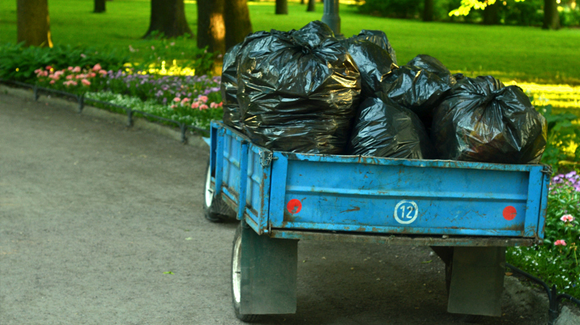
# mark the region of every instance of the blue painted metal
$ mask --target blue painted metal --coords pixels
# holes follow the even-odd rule
[[[297,238],[292,232],[316,231],[321,232],[333,231],[346,233],[371,234],[481,236],[542,239],[549,178],[542,165],[515,165],[435,160],[415,160],[352,156],[301,154],[272,151],[254,145],[244,136],[218,122],[212,124],[212,137],[218,135],[216,157],[216,175],[222,174],[223,191],[234,203],[245,202],[245,206],[239,209],[238,218],[243,218],[259,235],[275,230],[277,238]],[[240,159],[244,160],[247,154],[247,164],[240,164]]]
[[[241,220],[245,211],[246,207],[247,180],[248,164],[248,144],[246,141],[242,141],[241,152],[240,175],[238,206],[237,215],[237,219]]]
[[[272,161],[266,157],[272,157],[272,151],[250,144],[248,155],[248,170],[247,179],[248,183],[246,204],[247,204],[248,217],[254,222],[247,222],[252,228],[255,223],[256,228],[254,228],[258,234],[269,233],[269,227],[270,196],[271,176],[272,172],[271,169]]]
[[[545,222],[545,217],[547,213],[548,203],[548,198],[550,179],[550,174],[548,177],[544,176],[542,183],[542,190],[540,207],[540,211],[538,223],[538,238],[544,238],[544,234],[545,230],[544,226]],[[551,169],[550,172],[551,175]]]

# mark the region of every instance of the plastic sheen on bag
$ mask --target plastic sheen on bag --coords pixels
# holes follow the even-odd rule
[[[385,102],[378,98],[367,98],[361,105],[354,125],[350,144],[349,153],[354,155],[414,159],[430,159],[435,157],[433,146],[424,127],[418,117],[412,112],[389,101]]]
[[[356,65],[344,46],[335,38],[331,29],[319,21],[310,23],[298,31],[282,32],[277,31],[265,32],[257,36],[250,35],[244,42],[239,56],[238,71],[238,90],[237,94],[244,133],[256,144],[275,150],[327,154],[340,154],[344,152],[348,143],[352,120],[356,113],[360,91],[360,74]]]
[[[546,145],[547,139],[547,126],[545,118],[535,110],[529,99],[519,87],[515,86],[504,87],[502,83],[490,76],[473,78],[461,78],[451,91],[450,95],[443,101],[435,111],[432,129],[432,138],[436,146],[439,158],[444,159],[515,164],[522,163],[539,164]]]
[[[427,70],[411,65],[406,65],[394,70],[386,76],[381,83],[381,90],[378,96],[384,100],[390,100],[401,106],[415,112],[425,123],[428,128],[432,117],[434,109],[442,98],[447,94],[451,87],[448,81],[442,79],[436,74]]]
[[[392,69],[397,67],[393,62],[388,52],[376,44],[366,40],[360,40],[355,37],[341,41],[346,47],[348,52],[352,57],[359,69],[361,76],[361,94],[362,98],[372,97],[376,92],[380,90],[380,84],[384,77],[391,72]]]
[[[237,98],[237,90],[238,86],[237,81],[237,63],[236,58],[238,57],[242,44],[241,42],[233,47],[224,55],[221,82],[221,92],[223,104],[223,122],[227,125],[231,126],[241,131],[239,106]]]
[[[397,64],[396,52],[392,47],[386,35],[383,31],[377,30],[362,30],[359,34],[354,36],[348,39],[355,40],[364,40],[369,41],[377,45],[388,52],[390,56],[393,63]]]
[[[451,73],[439,60],[429,55],[422,54],[417,56],[406,64],[411,65],[426,70],[439,76],[443,80],[448,82],[450,86],[455,85],[456,81],[455,77]]]

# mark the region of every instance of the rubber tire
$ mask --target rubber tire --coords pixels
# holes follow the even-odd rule
[[[236,229],[232,247],[231,274],[231,284],[232,302],[234,309],[235,314],[238,319],[244,322],[250,323],[256,321],[259,317],[259,315],[249,314],[244,314],[240,313],[240,305],[241,297],[240,299],[241,287],[241,248],[242,232],[243,222],[241,222]]]
[[[226,221],[231,218],[234,213],[224,201],[219,198],[216,198],[213,194],[214,190],[211,186],[211,173],[209,161],[208,160],[206,176],[204,184],[203,199],[204,216],[208,220],[215,223],[220,223]]]

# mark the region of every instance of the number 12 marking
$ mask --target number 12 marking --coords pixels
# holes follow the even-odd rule
[[[418,214],[418,208],[417,204],[413,201],[401,200],[403,201],[398,202],[395,207],[394,216],[396,221],[401,224],[410,224],[414,222],[417,218]]]

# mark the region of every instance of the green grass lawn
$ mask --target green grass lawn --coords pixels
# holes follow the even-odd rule
[[[362,29],[376,29],[385,31],[397,53],[399,63],[404,64],[418,54],[429,54],[439,59],[451,70],[472,75],[491,74],[503,80],[511,80],[559,84],[566,83],[580,85],[580,29],[565,29],[557,31],[547,31],[532,27],[484,26],[453,23],[425,23],[417,21],[383,18],[359,15],[353,6],[341,5],[342,32],[346,37],[356,34]],[[107,2],[107,12],[103,14],[92,14],[93,0],[49,0],[49,7],[53,40],[55,44],[77,44],[95,46],[108,46],[127,49],[129,45],[145,49],[157,41],[140,39],[149,26],[150,0],[116,0]],[[297,3],[289,3],[289,16],[274,15],[273,3],[249,3],[254,31],[276,29],[281,30],[298,29],[310,21],[321,19],[323,7],[319,2],[314,13],[305,12],[306,7]],[[0,6],[0,43],[16,41],[16,1],[1,1]],[[186,15],[193,31],[196,32],[196,3],[187,1],[186,6]],[[195,44],[195,40],[188,41]]]

